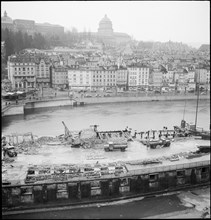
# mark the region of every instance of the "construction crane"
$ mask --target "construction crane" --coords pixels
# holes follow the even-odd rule
[[[69,136],[70,137],[72,138],[73,136],[70,131],[67,127],[63,121],[62,122],[65,128],[65,133],[64,137],[66,140]]]

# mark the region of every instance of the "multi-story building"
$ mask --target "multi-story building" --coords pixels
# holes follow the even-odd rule
[[[35,21],[31,20],[22,19],[18,19],[12,20],[9,16],[8,18],[7,14],[5,10],[4,15],[1,20],[1,28],[3,29],[7,28],[14,31],[19,31],[26,32],[31,35],[32,35],[36,32],[38,32],[44,35],[59,35],[64,33],[64,28],[63,26],[46,23],[41,24],[39,23],[35,23]]]
[[[59,25],[57,25],[46,23],[40,24],[42,23],[36,23],[35,26],[34,31],[37,32],[38,32],[44,35],[60,35],[64,33],[64,27]]]
[[[195,72],[196,70],[196,76],[195,74],[196,79],[195,77],[197,83],[200,82],[200,84],[206,84],[207,82],[207,71],[208,73],[207,69],[196,68]]]
[[[185,89],[188,85],[188,71],[186,69],[183,68],[175,70],[174,79],[175,82],[178,90],[185,90]]]
[[[91,70],[90,70],[86,68],[69,68],[68,71],[68,80],[69,88],[72,89],[91,89],[92,83],[91,85],[92,81],[91,79],[92,77]]]
[[[52,73],[51,77],[52,87],[55,88],[67,88],[68,86],[68,69],[64,66],[59,66],[55,67],[52,67]]]
[[[14,30],[16,31],[20,31],[28,33],[29,35],[33,35],[35,31],[35,21],[31,20],[19,19],[15,19],[13,22],[14,26]]]
[[[163,83],[162,77],[163,79],[163,74],[159,68],[154,68],[152,72],[152,83],[153,87],[160,87],[164,84]]]
[[[102,88],[104,89],[109,88],[116,87],[116,68],[115,66],[111,66],[107,67],[101,66],[102,67],[98,67],[92,70],[92,88],[96,89],[98,88]]]
[[[141,64],[136,64],[128,66],[128,86],[133,88],[134,87],[138,87],[136,86],[143,87],[147,87],[149,84],[149,67]]]
[[[188,76],[187,74],[188,79],[188,83],[195,83],[195,69],[192,67],[190,67],[186,69],[188,70]]]
[[[36,88],[36,66],[35,62],[34,57],[23,55],[11,55],[8,59],[8,78],[11,82],[12,84],[12,88],[21,89],[26,89],[30,87],[34,88],[35,86]]]
[[[117,88],[125,90],[127,90],[128,86],[128,71],[126,67],[121,66],[120,65],[116,71],[116,84]]]
[[[50,59],[46,56],[36,56],[35,59],[36,75],[36,83],[38,87],[50,87],[51,85],[50,76],[51,64]]]
[[[2,29],[6,29],[6,28],[10,30],[13,30],[14,28],[13,21],[9,16],[8,18],[7,13],[5,10],[4,15],[1,19],[1,27]]]

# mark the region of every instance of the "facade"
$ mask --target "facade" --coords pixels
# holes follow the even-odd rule
[[[187,77],[188,77],[188,83],[195,83],[195,70],[191,69],[189,69]]]
[[[50,76],[51,64],[49,58],[46,56],[38,56],[36,57],[35,58],[36,75],[36,83],[38,87],[50,87],[51,85]]]
[[[206,84],[207,82],[207,77],[208,79],[207,75],[207,71],[208,73],[207,69],[198,69],[194,70],[196,71],[196,76],[195,74],[197,84],[199,81],[200,83],[201,84]]]
[[[35,22],[32,20],[17,19],[13,21],[14,26],[14,30],[16,31],[20,31],[25,32],[30,35],[33,35],[35,30]]]
[[[111,67],[99,67],[95,69],[92,70],[92,88],[96,89],[99,88],[104,88],[102,89],[111,88],[115,88],[116,86],[116,68],[113,66],[109,66]]]
[[[30,87],[35,88],[36,86],[36,65],[33,57],[27,56],[15,55],[8,57],[8,79],[11,81],[13,90],[14,89],[26,89]]]
[[[52,75],[51,79],[52,87],[55,88],[64,88],[68,86],[68,71],[66,67],[62,66],[56,66],[58,67],[53,67],[52,70]]]
[[[135,64],[135,65],[128,66],[128,86],[131,87],[148,87],[149,83],[149,67],[148,67],[144,65]]]
[[[68,69],[68,84],[70,89],[91,89],[92,84],[91,76],[92,78],[91,70],[90,70],[86,68],[70,68],[72,69]]]
[[[36,23],[35,26],[35,32],[42,33],[40,34],[47,35],[60,35],[64,33],[64,27],[59,25],[55,25],[47,23],[39,24],[41,23]]]
[[[117,88],[125,90],[127,90],[128,86],[128,71],[126,67],[120,66],[119,67],[116,71],[116,84]]]
[[[163,77],[163,73],[157,68],[158,69],[154,69],[152,73],[152,85],[155,87],[161,87],[163,83],[162,79]]]

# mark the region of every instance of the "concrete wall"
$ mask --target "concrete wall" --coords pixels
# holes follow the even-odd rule
[[[182,96],[153,96],[149,97],[145,96],[147,97],[104,97],[88,98],[80,99],[86,104],[90,104],[105,103],[109,103],[126,102],[137,102],[154,101],[173,101],[188,100],[195,100],[198,98],[195,96],[186,96],[188,97]],[[210,98],[209,96],[202,96],[201,95],[200,100],[206,100]]]
[[[206,185],[210,184],[210,169],[209,164],[201,167],[196,167],[184,169],[152,173],[150,173],[139,175],[109,178],[103,178],[102,180],[98,178],[94,179],[89,179],[82,181],[75,181],[67,180],[67,178],[61,179],[61,175],[58,180],[64,182],[55,182],[39,184],[18,185],[14,186],[10,185],[2,187],[2,206],[7,208],[12,207],[24,206],[36,207],[36,204],[61,204],[61,200],[65,204],[73,204],[76,202],[83,201],[83,198],[97,201],[97,199],[101,199],[112,200],[116,195],[116,199],[125,196],[133,196],[135,195],[144,196],[150,193],[164,193],[166,189],[169,191],[182,189],[184,187],[203,184]],[[98,192],[96,192],[96,187],[90,184],[99,180]],[[74,199],[78,198],[78,200]]]
[[[23,115],[24,113],[24,105],[11,105],[10,108],[9,108],[1,114],[3,115],[1,116],[5,116],[18,115]]]
[[[24,109],[28,109],[41,108],[49,107],[64,106],[72,106],[74,101],[73,101],[69,99],[62,99],[60,100],[49,100],[39,101],[35,101],[27,102],[25,105]]]
[[[80,105],[80,101],[82,106],[83,102],[85,105],[88,104],[118,103],[125,102],[137,102],[158,101],[172,101],[191,100],[196,100],[197,97],[195,95],[191,96],[189,95],[185,97],[186,96],[167,96],[161,95],[163,96],[137,97],[102,97],[84,98],[78,99],[77,102],[69,99],[67,98],[54,99],[50,100],[46,100],[32,101],[25,103],[25,106],[21,105],[16,106],[16,105],[12,106],[7,110],[3,112],[2,111],[2,116],[15,115],[24,114],[24,110],[30,109],[43,108],[53,107],[66,106],[75,106]],[[200,97],[200,100],[209,100],[211,96],[205,96],[205,95]]]

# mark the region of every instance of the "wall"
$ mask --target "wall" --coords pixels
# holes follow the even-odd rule
[[[210,182],[210,168],[208,164],[201,167],[197,167],[197,164],[196,167],[184,169],[159,172],[157,173],[149,173],[138,175],[120,177],[108,178],[100,180],[98,179],[93,180],[93,179],[81,181],[72,181],[70,180],[57,183],[56,182],[39,184],[34,184],[10,186],[2,186],[2,199],[3,207],[14,207],[28,205],[32,206],[37,204],[50,203],[55,205],[55,203],[63,202],[63,204],[73,204],[76,202],[83,201],[83,198],[88,199],[87,202],[99,199],[107,199],[111,200],[123,196],[142,196],[157,193],[163,193],[167,191],[177,190],[196,185],[208,185]],[[96,180],[98,183],[96,188]]]
[[[2,116],[6,116],[17,115],[23,115],[24,113],[24,105],[11,105],[10,108],[9,108],[4,112],[2,112]]]
[[[124,102],[128,102],[151,101],[169,101],[186,100],[184,99],[191,100],[196,100],[196,96],[186,96],[188,97],[180,96],[153,96],[151,97],[103,97],[91,98],[87,98],[81,99],[85,104],[89,104],[104,103],[109,103]],[[200,99],[209,99],[209,96],[201,96]]]
[[[27,102],[24,107],[24,109],[42,108],[48,107],[63,106],[70,106],[70,105],[72,106],[74,101],[73,101],[69,99],[62,99],[60,100],[51,100],[35,101]]]

